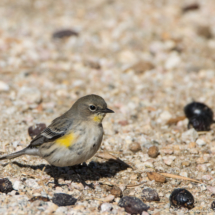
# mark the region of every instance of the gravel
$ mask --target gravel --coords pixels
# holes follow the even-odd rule
[[[182,0],[156,1],[129,0],[125,1],[98,0],[60,1],[43,0],[28,1],[2,0],[0,10],[1,21],[0,28],[0,118],[1,137],[0,142],[0,155],[20,150],[28,145],[32,138],[28,134],[28,127],[43,123],[48,126],[52,120],[70,108],[79,97],[93,93],[100,95],[105,99],[110,109],[114,110],[114,114],[106,116],[103,123],[105,134],[100,152],[107,151],[131,166],[126,166],[119,162],[94,157],[85,164],[74,167],[54,168],[60,184],[66,184],[65,186],[54,188],[51,169],[44,159],[37,157],[23,156],[13,160],[0,162],[0,178],[7,178],[12,184],[14,189],[7,193],[0,193],[0,214],[11,214],[46,214],[54,212],[61,214],[102,214],[101,208],[113,214],[126,214],[125,209],[118,206],[121,196],[112,194],[104,186],[116,186],[120,188],[124,196],[132,196],[141,199],[142,191],[146,187],[154,189],[159,194],[160,202],[146,202],[149,207],[148,214],[171,214],[169,207],[169,196],[174,189],[183,187],[191,192],[195,199],[195,207],[190,209],[190,213],[213,213],[211,194],[215,192],[215,171],[214,166],[215,142],[214,123],[209,132],[198,132],[193,129],[187,130],[188,119],[183,119],[185,105],[194,101],[203,102],[215,112],[215,60],[214,56],[215,44],[214,0],[194,1]],[[28,201],[37,195],[52,199],[55,193],[62,193],[70,195],[78,201],[73,205],[59,207],[52,202],[36,201],[32,202]],[[206,183],[205,187],[189,181],[172,178],[157,181],[148,179],[148,172],[163,172],[180,176],[186,176]],[[147,152],[151,146],[157,146],[159,153],[155,158],[148,156]],[[76,172],[89,184],[94,183],[95,190],[82,186]],[[70,30],[70,36],[58,36],[58,40],[52,37],[60,30]],[[129,149],[132,143],[137,143],[141,146],[134,153]],[[183,209],[171,209],[181,215],[187,212]],[[168,121],[175,118],[182,119],[169,126]]]

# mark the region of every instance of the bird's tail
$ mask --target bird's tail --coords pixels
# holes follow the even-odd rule
[[[26,154],[26,152],[24,148],[23,150],[17,151],[17,152],[6,155],[0,157],[0,160],[8,159],[12,159],[20,156]]]

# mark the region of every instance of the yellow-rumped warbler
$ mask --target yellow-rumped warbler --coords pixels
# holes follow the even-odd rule
[[[39,134],[32,140],[29,146],[20,151],[7,155],[0,157],[0,160],[6,159],[10,159],[15,158],[22,155],[34,155],[39,156],[46,160],[52,165],[59,167],[71,166],[82,163],[89,159],[96,153],[100,146],[102,141],[103,135],[103,130],[102,121],[106,114],[107,113],[114,113],[114,111],[108,109],[105,101],[101,96],[91,94],[83,97],[77,100],[69,110],[59,117],[53,120],[51,124]]]

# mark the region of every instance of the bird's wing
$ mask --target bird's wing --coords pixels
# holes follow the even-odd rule
[[[50,125],[39,134],[33,139],[28,147],[30,148],[37,147],[45,143],[54,141],[59,138],[63,136],[65,134],[72,123],[72,121],[67,119],[68,118],[56,118]]]

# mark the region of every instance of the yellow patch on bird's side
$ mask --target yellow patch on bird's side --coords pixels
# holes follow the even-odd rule
[[[72,146],[75,141],[76,138],[74,134],[72,133],[69,134],[62,137],[57,140],[56,141],[57,144],[61,146],[68,147]]]
[[[100,123],[103,119],[105,117],[102,115],[97,115],[93,117],[93,121]]]

